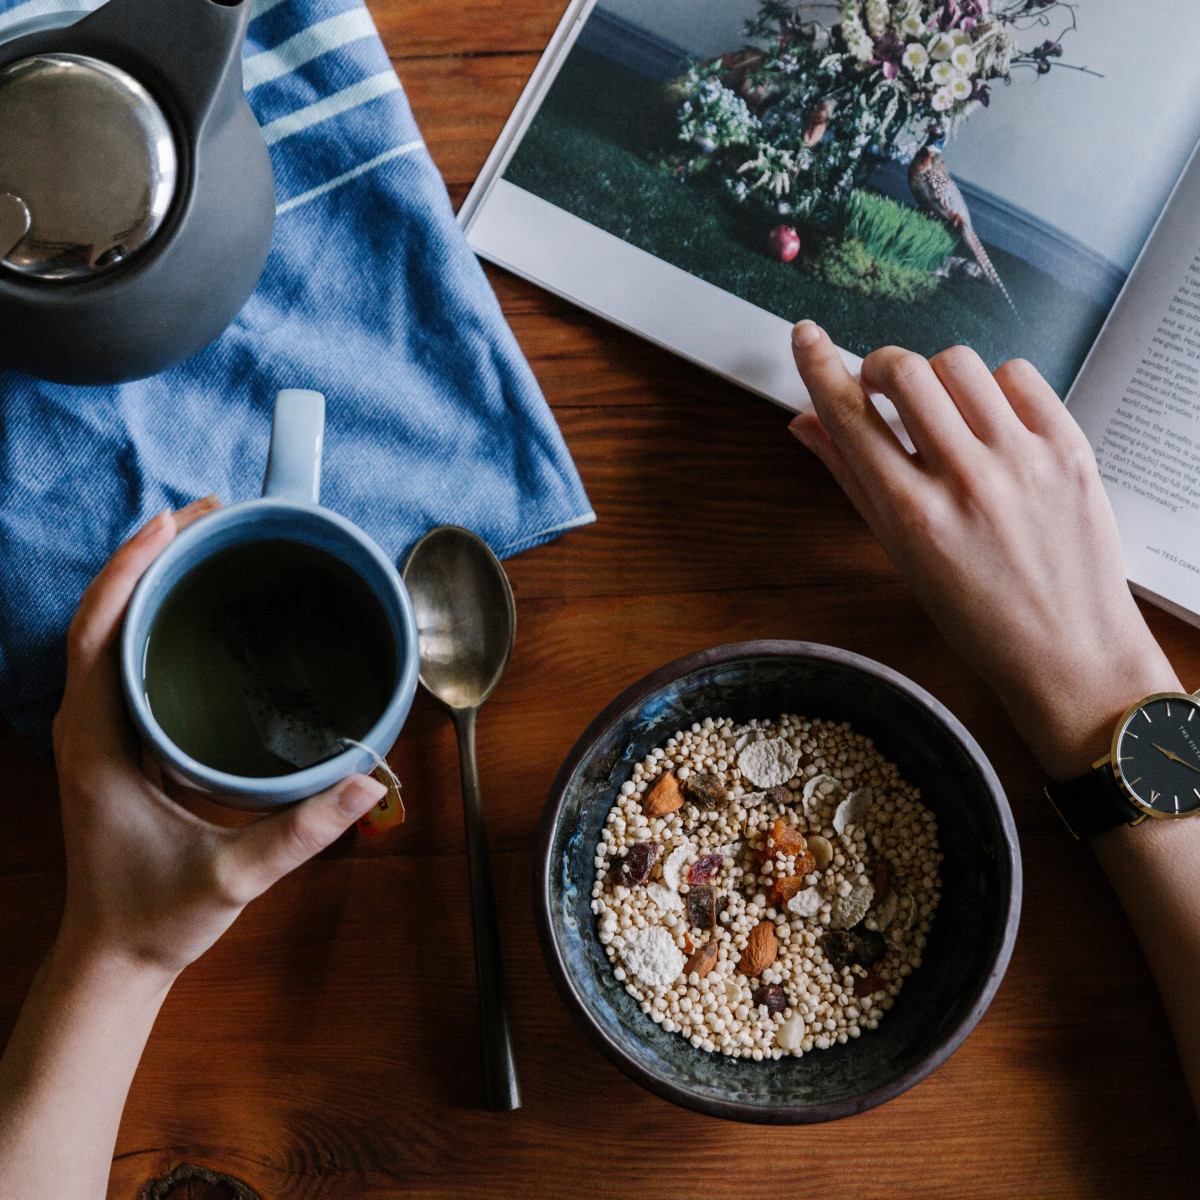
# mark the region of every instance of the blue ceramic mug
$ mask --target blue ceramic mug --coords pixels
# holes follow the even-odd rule
[[[417,685],[419,662],[418,634],[412,604],[396,568],[379,546],[356,526],[318,503],[324,421],[324,397],[315,391],[284,390],[277,397],[262,498],[236,504],[207,515],[176,537],[145,573],[134,593],[125,618],[121,648],[121,675],[127,705],[138,734],[162,767],[186,784],[211,793],[228,806],[257,811],[293,802],[314,794],[357,772],[369,772],[375,764],[370,752],[356,746],[309,767],[278,776],[243,777],[216,770],[188,755],[167,736],[151,710],[144,683],[147,652],[155,619],[168,595],[192,570],[218,552],[249,543],[288,540],[329,554],[353,570],[379,600],[394,642],[395,679],[390,701],[361,743],[382,757],[390,749],[408,714]]]

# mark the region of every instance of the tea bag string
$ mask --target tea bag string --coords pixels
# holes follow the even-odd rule
[[[384,805],[389,798],[398,806],[401,823],[405,820],[406,812],[401,793],[400,781],[384,758],[364,743],[348,737],[339,737],[336,743],[346,748],[353,747],[362,750],[370,756],[375,764],[371,774],[387,787],[388,793],[380,803]]]

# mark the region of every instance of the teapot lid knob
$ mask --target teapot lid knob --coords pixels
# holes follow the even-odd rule
[[[178,160],[174,136],[162,111],[147,90],[131,76],[107,62],[81,55],[54,53],[24,58],[0,70],[0,194],[0,231],[0,268],[41,279],[62,281],[93,277],[115,266],[148,243],[162,225],[176,192]],[[28,226],[13,242],[6,239],[20,218]]]

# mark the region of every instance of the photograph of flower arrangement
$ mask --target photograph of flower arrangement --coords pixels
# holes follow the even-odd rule
[[[1018,355],[1030,358],[1065,392],[1097,333],[1173,177],[1165,170],[1148,183],[1145,210],[1127,204],[1128,238],[1115,238],[1105,206],[1121,199],[1117,176],[1131,167],[1096,141],[1096,169],[1114,177],[1113,191],[1097,188],[1095,176],[1061,177],[1044,169],[1055,144],[1121,129],[1130,98],[1100,31],[1109,36],[1130,0],[862,0],[798,4],[793,0],[601,0],[506,168],[505,180],[698,277],[788,320],[811,317],[826,325],[841,346],[859,355],[891,341],[931,354],[958,342],[972,343],[993,365]],[[1147,20],[1129,22],[1125,52],[1140,62],[1162,38],[1161,0],[1146,0]],[[1194,123],[1182,122],[1170,167],[1177,173],[1196,138]],[[1034,158],[1044,167],[1014,198],[1001,195],[1029,177]],[[1182,19],[1200,35],[1200,13]]]

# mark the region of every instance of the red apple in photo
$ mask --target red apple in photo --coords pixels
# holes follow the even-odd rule
[[[785,263],[793,261],[797,256],[801,247],[801,239],[793,227],[781,224],[771,229],[767,236],[768,247],[773,256]]]

